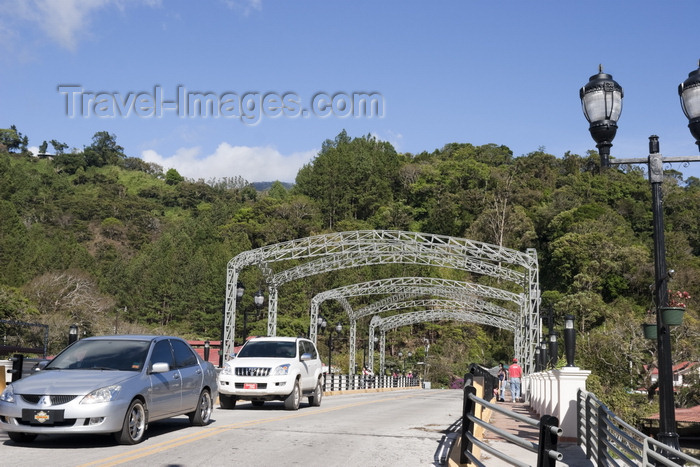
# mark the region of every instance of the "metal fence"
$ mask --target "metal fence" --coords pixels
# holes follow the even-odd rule
[[[502,452],[477,438],[474,433],[475,426],[480,426],[507,441],[537,454],[537,466],[556,467],[556,461],[563,459],[563,455],[557,451],[557,444],[562,432],[557,418],[549,415],[542,416],[539,421],[510,411],[476,396],[477,390],[473,383],[475,370],[473,364],[469,373],[465,375],[464,398],[461,441],[460,464],[474,464],[480,467],[486,467],[472,451],[475,446],[511,465],[522,467],[529,467],[529,465]],[[503,429],[497,427],[475,416],[475,407],[479,405],[532,426],[539,428],[539,443],[534,443]],[[484,388],[486,394],[491,394]],[[493,392],[493,387],[489,390]]]
[[[422,383],[421,379],[417,377],[410,378],[403,376],[398,377],[388,376],[348,375],[334,374],[325,374],[324,391],[335,391],[382,388],[401,388],[420,387]]]
[[[577,401],[577,419],[578,429],[577,442],[584,449],[587,458],[591,459],[596,465],[607,466],[668,466],[673,467],[685,465],[690,466],[700,466],[700,460],[672,448],[644,434],[621,419],[616,415],[592,393],[579,389]]]

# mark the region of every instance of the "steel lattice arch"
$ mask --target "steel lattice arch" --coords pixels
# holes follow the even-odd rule
[[[406,308],[405,301],[408,297],[429,296],[437,296],[447,298],[451,302],[473,306],[487,315],[495,315],[503,317],[513,323],[517,322],[517,314],[482,298],[489,298],[504,302],[510,302],[520,309],[524,303],[524,295],[493,287],[472,283],[438,278],[418,277],[397,277],[354,284],[322,292],[313,297],[311,301],[310,324],[311,338],[316,341],[316,325],[320,306],[324,301],[332,299],[338,301],[347,313],[350,322],[349,345],[350,350],[349,367],[355,369],[357,333],[357,321],[362,317],[389,311]],[[357,311],[353,310],[347,299],[351,297],[387,294],[390,296]],[[433,307],[439,304],[437,299],[411,300],[411,307]],[[500,321],[488,321],[482,323],[514,331],[514,325],[502,326]],[[372,342],[372,336],[368,336],[368,342]]]
[[[379,342],[380,346],[380,374],[384,374],[385,366],[386,331],[392,329],[403,326],[424,322],[447,320],[470,322],[474,323],[494,326],[515,332],[515,323],[511,320],[501,317],[484,314],[481,309],[475,309],[463,304],[456,304],[451,307],[438,307],[432,310],[428,310],[404,313],[384,318],[377,316],[373,316],[368,333],[372,343],[377,327],[380,332]],[[373,364],[373,352],[369,352],[370,368]]]
[[[342,269],[371,265],[392,264],[414,264],[453,269],[490,277],[516,285],[520,292],[514,293],[504,289],[486,288],[477,284],[455,281],[419,285],[414,278],[395,278],[386,280],[382,286],[394,289],[383,293],[390,295],[372,305],[391,302],[393,296],[400,297],[439,296],[463,303],[466,315],[449,314],[462,322],[467,315],[472,322],[511,329],[514,334],[514,353],[523,363],[524,372],[530,373],[534,363],[535,348],[541,337],[539,277],[537,253],[533,248],[524,252],[462,238],[423,233],[389,230],[371,230],[329,233],[271,245],[243,252],[228,262],[223,332],[223,354],[226,359],[233,353],[236,318],[236,286],[240,272],[244,268],[254,266],[261,271],[268,289],[268,335],[276,335],[278,295],[279,289],[284,283],[314,275]],[[362,317],[349,304],[347,296],[376,295],[365,283],[358,285],[353,295],[331,297],[332,291],[323,292],[325,298],[318,298],[318,303],[329,298],[337,300],[353,320]],[[494,311],[506,303],[515,308],[511,317],[500,316],[507,324],[483,316],[499,316]],[[310,316],[309,334],[315,341],[316,329],[314,318]],[[354,335],[350,353],[354,356]],[[371,314],[366,308],[361,313]],[[496,301],[489,303],[485,298]],[[426,281],[431,278],[419,278]]]

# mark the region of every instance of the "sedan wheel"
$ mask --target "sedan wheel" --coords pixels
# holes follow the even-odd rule
[[[139,400],[133,400],[126,414],[122,429],[121,431],[115,433],[115,438],[118,443],[126,445],[132,445],[141,442],[143,439],[146,427],[146,412],[143,403]]]
[[[293,391],[286,397],[284,401],[284,405],[286,410],[298,410],[300,405],[301,393],[300,387],[299,385],[299,381],[296,381],[294,385]]]
[[[208,390],[204,389],[200,395],[198,405],[194,412],[188,413],[190,423],[194,426],[203,426],[209,423],[212,411],[212,399]]]
[[[17,443],[28,443],[34,441],[37,436],[36,434],[32,434],[17,432],[8,432],[7,434],[9,438],[13,441]]]

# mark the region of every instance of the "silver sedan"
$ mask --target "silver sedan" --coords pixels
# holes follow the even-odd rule
[[[202,426],[209,423],[214,400],[217,396],[216,370],[211,363],[203,361],[183,339],[167,336],[143,336],[124,335],[95,337],[80,340],[65,349],[39,372],[10,384],[0,396],[0,426],[14,442],[32,442],[38,434],[109,433],[121,444],[135,444],[142,441],[149,422],[184,414],[188,415],[191,424]]]

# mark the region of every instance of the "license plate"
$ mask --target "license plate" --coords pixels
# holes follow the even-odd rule
[[[61,410],[37,410],[23,409],[22,416],[23,421],[28,422],[33,425],[52,425],[55,423],[64,421],[64,412]]]
[[[244,383],[244,389],[257,389],[257,383]]]

